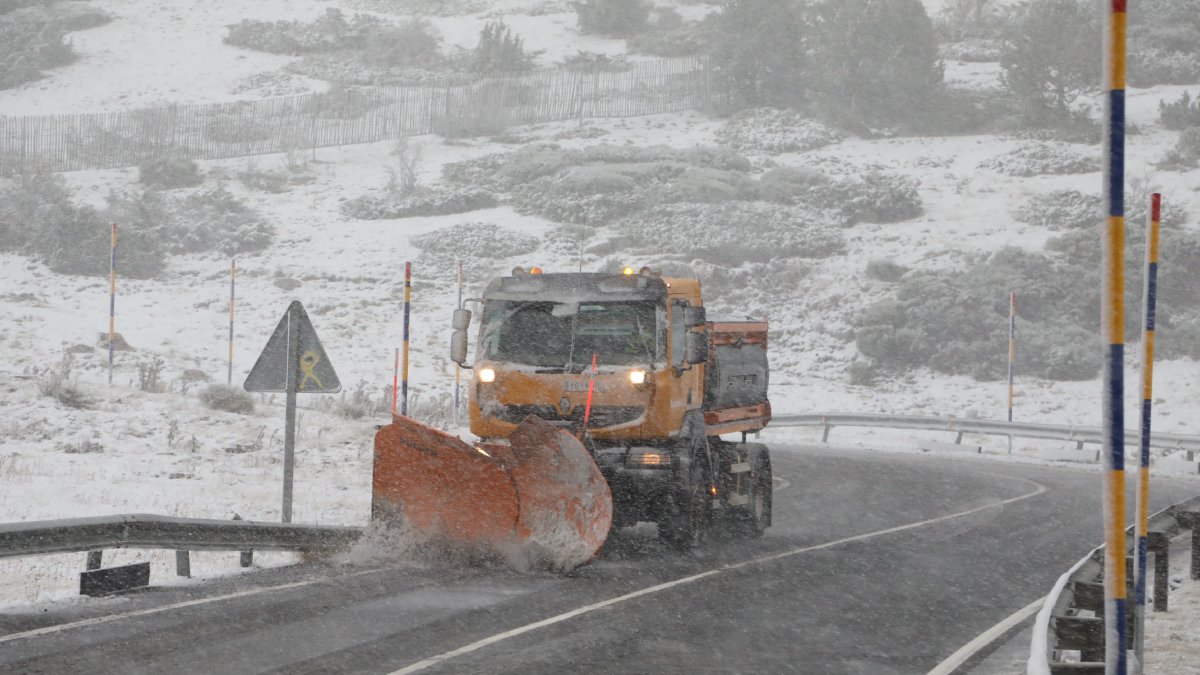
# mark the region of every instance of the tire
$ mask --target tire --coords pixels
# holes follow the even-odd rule
[[[680,452],[690,458],[688,476],[680,476],[679,482],[672,491],[663,514],[658,521],[659,538],[679,552],[687,552],[702,546],[707,540],[712,520],[712,503],[709,493],[711,471],[708,442],[704,435],[703,426],[697,427],[692,423],[692,432],[687,439],[680,442],[687,445]]]
[[[757,538],[762,536],[771,522],[772,512],[773,486],[769,456],[763,455],[756,460],[749,497],[749,503],[744,507],[738,508],[734,514],[733,533],[740,538]]]

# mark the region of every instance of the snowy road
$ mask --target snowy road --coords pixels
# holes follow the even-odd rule
[[[990,626],[1045,593],[1056,577],[1099,539],[1099,472],[1088,470],[823,449],[774,446],[776,475],[788,483],[776,495],[775,525],[761,541],[720,544],[699,557],[671,554],[654,540],[652,527],[629,531],[611,541],[602,558],[570,578],[479,569],[432,570],[418,566],[304,566],[82,604],[73,610],[28,611],[0,617],[0,672],[95,672],[478,673],[655,672],[923,673]],[[1155,505],[1164,505],[1200,492],[1198,480],[1159,479]]]

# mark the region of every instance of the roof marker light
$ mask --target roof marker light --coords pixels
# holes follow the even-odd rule
[[[630,266],[627,266],[623,268],[622,273],[625,275],[633,275],[635,272],[634,268]]]

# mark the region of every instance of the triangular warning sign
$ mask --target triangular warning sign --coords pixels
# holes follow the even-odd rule
[[[297,393],[338,393],[341,388],[340,382],[307,314],[299,301],[293,301],[277,326],[244,383],[244,390],[252,392],[287,392],[290,383],[294,386]]]

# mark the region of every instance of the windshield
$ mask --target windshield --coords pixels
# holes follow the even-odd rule
[[[659,328],[664,325],[661,309],[651,302],[593,302],[563,303],[536,301],[510,301],[494,300],[486,304],[482,329],[481,350],[485,358],[566,372],[580,372],[589,365],[595,352],[601,365],[653,364],[658,361],[663,342]]]

